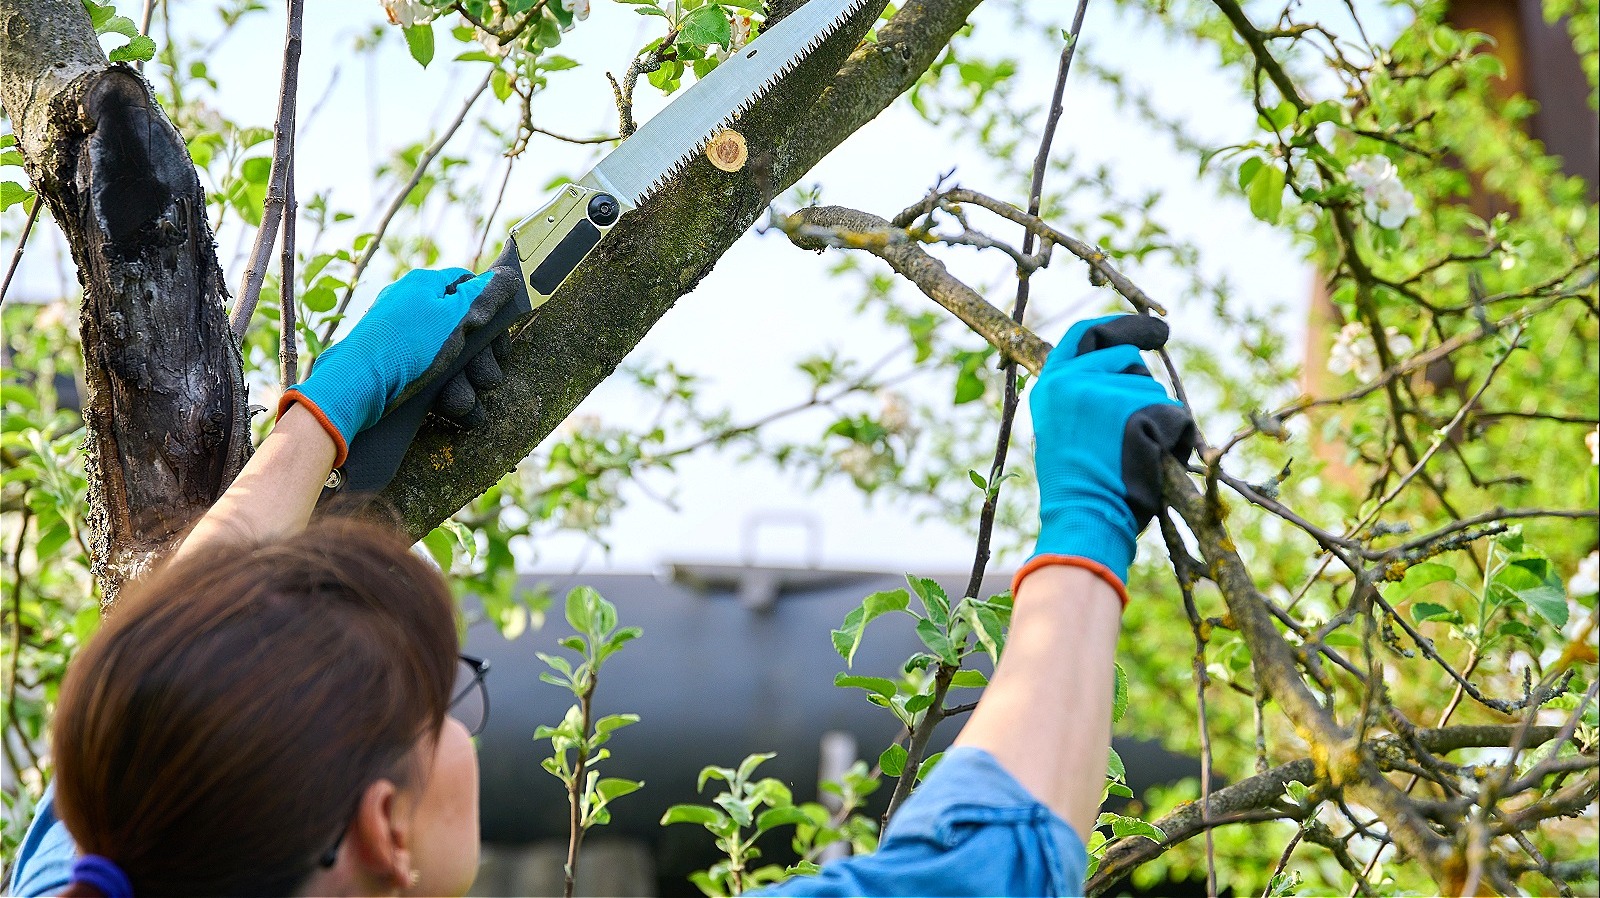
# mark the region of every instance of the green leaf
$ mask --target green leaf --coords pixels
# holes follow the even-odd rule
[[[593,622],[590,611],[599,595],[589,586],[580,586],[569,591],[565,601],[565,618],[577,633],[587,633],[593,628]]]
[[[594,790],[604,801],[608,802],[616,798],[638,791],[643,785],[643,781],[635,781],[619,778],[602,778],[596,782]]]
[[[1423,586],[1438,582],[1454,582],[1458,578],[1454,567],[1434,562],[1424,562],[1413,565],[1406,569],[1404,577],[1398,583],[1387,586],[1384,590],[1384,596],[1391,601],[1398,601],[1405,598]]]
[[[701,46],[713,44],[728,46],[732,39],[731,24],[725,12],[714,3],[690,11],[680,23],[677,43]]]
[[[1266,110],[1259,116],[1260,122],[1266,130],[1280,131],[1296,120],[1297,110],[1293,103],[1286,100],[1274,107]]]
[[[954,666],[958,661],[956,647],[949,638],[938,626],[928,619],[919,619],[916,626],[917,635],[924,645],[943,662]]]
[[[891,697],[896,694],[896,684],[887,678],[850,675],[841,672],[834,678],[834,686],[844,688],[860,688],[885,697]]]
[[[710,828],[718,826],[726,822],[727,818],[722,812],[712,807],[687,804],[680,804],[669,807],[660,820],[662,826],[680,823],[696,823]]]
[[[958,373],[955,389],[953,404],[960,405],[977,400],[984,394],[985,384],[975,369],[964,368]]]
[[[1458,624],[1464,623],[1462,617],[1456,612],[1442,605],[1428,602],[1416,602],[1411,607],[1411,613],[1414,621],[1419,623],[1430,621],[1441,621]]]
[[[1276,225],[1280,219],[1283,203],[1283,193],[1285,185],[1285,172],[1275,164],[1264,164],[1253,176],[1249,183],[1248,196],[1251,212],[1259,219],[1269,224]]]
[[[898,777],[902,775],[908,754],[905,748],[897,744],[892,744],[881,753],[879,760],[879,766],[885,776]]]
[[[1247,158],[1241,163],[1237,173],[1237,179],[1240,190],[1248,192],[1252,180],[1265,163],[1260,157],[1252,156]]]
[[[948,627],[949,619],[950,599],[942,586],[932,579],[912,576],[908,574],[906,578],[908,584],[918,597],[932,622],[940,627]]]
[[[71,536],[70,527],[63,521],[58,521],[38,536],[35,546],[35,555],[42,562],[49,560],[67,543]]]
[[[1108,768],[1107,773],[1108,777],[1117,780],[1126,780],[1126,772],[1125,765],[1119,754],[1113,747],[1108,750]]]
[[[1159,842],[1165,840],[1165,834],[1161,829],[1145,821],[1138,819],[1108,812],[1100,814],[1096,827],[1111,826],[1114,838],[1140,836]]]
[[[1126,673],[1119,663],[1114,662],[1114,688],[1112,712],[1113,723],[1120,721],[1127,711],[1129,700],[1129,693]]]
[[[455,541],[448,532],[440,528],[435,528],[426,535],[423,540],[424,546],[442,570],[448,573],[452,564]]]
[[[301,294],[300,300],[307,309],[314,312],[325,313],[334,309],[337,304],[337,293],[332,289],[321,285],[310,289]]]
[[[623,727],[639,722],[640,718],[637,714],[626,713],[605,716],[596,721],[594,725],[595,733],[603,735],[607,735]]]
[[[735,782],[740,783],[746,782],[756,769],[764,762],[776,756],[775,751],[765,753],[754,753],[746,756],[735,773]]]
[[[155,40],[145,35],[137,34],[130,38],[128,43],[109,52],[108,57],[109,61],[116,62],[148,61],[153,58],[156,50]]]
[[[874,593],[864,599],[862,605],[848,613],[840,629],[832,631],[832,640],[836,650],[849,666],[853,658],[860,645],[866,625],[875,618],[887,613],[906,610],[909,605],[909,595],[905,589]]]
[[[1566,624],[1569,613],[1564,585],[1548,559],[1538,555],[1524,555],[1513,559],[1494,576],[1494,585],[1505,587],[1526,606],[1558,628]]]
[[[1296,780],[1286,783],[1286,795],[1296,804],[1303,807],[1308,806],[1308,802],[1310,795],[1310,789],[1302,783]]]
[[[979,670],[963,669],[955,673],[950,684],[952,688],[981,688],[988,685],[988,678]]]
[[[976,470],[968,470],[969,478],[974,485],[981,491],[987,492],[988,485],[984,477],[979,474]]]
[[[916,781],[920,782],[925,779],[932,771],[942,758],[944,752],[938,752],[925,758],[919,766],[917,774]]]
[[[16,204],[25,202],[33,197],[34,193],[16,182],[6,181],[0,183],[0,212]]]
[[[404,37],[411,55],[422,67],[426,68],[435,56],[435,41],[432,23],[422,23],[403,28]]]
[[[756,817],[755,826],[757,832],[765,832],[776,827],[786,825],[809,825],[813,822],[802,808],[791,806],[773,808],[763,812]]]

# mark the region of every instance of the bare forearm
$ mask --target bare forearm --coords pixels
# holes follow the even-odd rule
[[[1024,578],[1016,596],[1009,638],[991,683],[955,743],[987,749],[1020,783],[1063,818],[1086,840],[1093,828],[1103,788],[1110,739],[1115,647],[1120,627],[1121,603],[1115,591],[1098,577],[1080,568],[1058,565],[1039,569]]]
[[[293,405],[287,410],[230,487],[197,524],[174,555],[174,560],[189,558],[227,544],[258,542],[300,531],[309,520],[318,497],[332,467],[336,447],[320,424],[300,405]]]

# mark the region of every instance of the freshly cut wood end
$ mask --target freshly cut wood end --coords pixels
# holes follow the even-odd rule
[[[707,144],[706,154],[711,163],[717,168],[726,172],[737,172],[744,166],[748,158],[748,151],[745,139],[740,133],[731,129],[725,129],[719,133]]]

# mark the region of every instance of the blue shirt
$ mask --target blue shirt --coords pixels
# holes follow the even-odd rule
[[[15,896],[58,895],[68,887],[76,853],[76,846],[66,828],[55,815],[53,805],[54,787],[52,782],[44,791],[32,821],[18,849],[8,893]]]
[[[1039,802],[984,750],[960,746],[949,751],[893,819],[876,853],[836,860],[814,876],[798,877],[748,895],[799,896],[844,896],[1081,895],[1087,859],[1080,837],[1058,816]],[[9,893],[16,896],[56,895],[68,887],[76,846],[53,812],[53,785],[47,788],[17,856]]]
[[[910,797],[892,819],[876,853],[832,861],[814,876],[798,877],[746,895],[805,896],[1081,896],[1087,859],[1083,844],[1072,828],[1031,794],[982,749],[959,746],[948,751],[920,787]]]

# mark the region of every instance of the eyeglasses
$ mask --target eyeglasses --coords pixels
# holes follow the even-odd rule
[[[448,714],[464,726],[472,738],[480,735],[486,725],[489,706],[485,678],[490,668],[490,661],[463,653],[458,656],[457,672],[448,707]],[[342,831],[335,841],[319,858],[319,866],[329,869],[335,865],[343,837]]]
[[[489,702],[485,679],[490,667],[489,660],[460,653],[455,682],[451,695],[448,713],[466,728],[470,736],[477,736],[482,733],[488,718]]]

